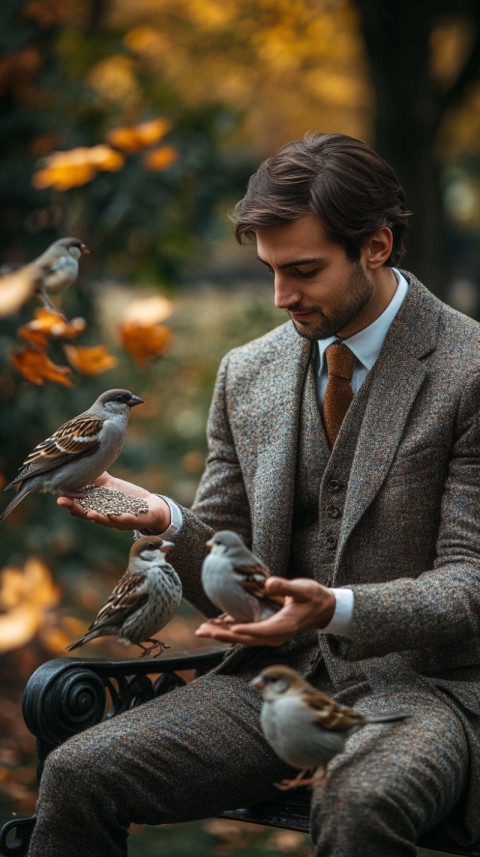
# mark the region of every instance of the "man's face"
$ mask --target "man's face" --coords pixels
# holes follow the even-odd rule
[[[266,227],[257,228],[256,233],[258,257],[274,274],[275,306],[286,310],[299,334],[309,339],[323,339],[336,335],[346,338],[371,323],[377,315],[375,303],[374,284],[367,277],[362,261],[351,262],[342,246],[329,240],[320,219],[312,214],[284,226]]]

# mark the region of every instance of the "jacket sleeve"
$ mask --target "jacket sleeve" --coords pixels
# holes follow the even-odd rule
[[[185,598],[207,616],[215,615],[219,612],[205,596],[200,579],[201,566],[207,551],[205,543],[214,532],[223,529],[235,529],[249,544],[251,539],[251,527],[249,507],[240,466],[238,461],[230,428],[226,400],[226,393],[229,359],[228,354],[220,365],[209,414],[207,429],[208,451],[206,466],[191,510],[181,507],[184,520],[182,529],[175,540],[175,548],[172,552],[172,562],[182,578]]]

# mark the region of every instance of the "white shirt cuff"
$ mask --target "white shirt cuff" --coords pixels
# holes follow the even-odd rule
[[[166,502],[171,512],[171,522],[168,528],[162,533],[157,534],[163,539],[169,540],[175,537],[180,531],[183,525],[183,515],[179,506],[170,498],[164,495],[157,495]],[[136,540],[146,535],[152,535],[147,531],[134,530],[134,539]]]
[[[345,588],[332,588],[331,591],[335,596],[336,604],[333,616],[329,624],[320,630],[321,633],[330,633],[343,636],[351,637],[352,633],[354,601],[354,593],[351,589]]]

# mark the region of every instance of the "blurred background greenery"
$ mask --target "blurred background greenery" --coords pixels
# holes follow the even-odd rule
[[[30,325],[37,303],[30,301],[0,323],[0,483],[8,483],[31,448],[64,420],[88,407],[99,392],[114,386],[127,386],[146,400],[133,412],[125,450],[114,467],[114,473],[190,504],[205,459],[205,421],[218,362],[227,349],[261,334],[285,319],[273,307],[270,283],[255,262],[253,249],[235,246],[227,215],[261,158],[310,129],[345,132],[366,139],[395,166],[406,187],[413,215],[405,267],[417,273],[434,292],[471,316],[479,315],[480,137],[480,7],[476,0],[403,0],[402,4],[370,0],[109,0],[1,0],[0,15],[0,265],[30,261],[59,236],[80,236],[92,253],[81,261],[78,282],[62,296],[61,309],[69,319],[84,317],[87,326],[74,345],[105,348],[109,358],[90,369],[73,357],[64,336],[48,338],[48,353],[55,365],[67,365],[67,383],[24,377],[13,362],[26,346],[22,329]],[[0,549],[1,746],[0,803],[3,819],[33,810],[35,791],[32,738],[21,724],[20,704],[24,682],[39,663],[58,654],[84,629],[124,569],[131,536],[84,526],[57,508],[52,498],[33,496],[23,502],[2,527]],[[249,850],[309,853],[306,838],[208,822],[160,831],[135,831],[131,854],[153,855],[160,840],[167,855],[202,849],[207,853]],[[200,617],[186,604],[165,633],[174,651],[198,646],[193,631]],[[157,303],[139,305],[147,319],[139,331],[152,350],[139,355],[125,338],[140,301],[155,299]],[[114,641],[93,643],[89,654],[125,655],[125,650]]]

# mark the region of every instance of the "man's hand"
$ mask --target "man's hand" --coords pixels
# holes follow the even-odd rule
[[[132,495],[145,500],[149,508],[148,512],[143,512],[136,515],[128,513],[106,515],[90,510],[86,512],[78,502],[69,498],[62,496],[57,499],[57,504],[67,509],[72,516],[81,518],[103,526],[123,530],[135,530],[147,531],[151,534],[159,534],[164,532],[171,523],[171,515],[169,507],[163,499],[141,487],[127,481],[113,477],[105,471],[93,484],[97,486],[116,490],[128,495]]]
[[[194,632],[199,636],[212,638],[223,642],[255,646],[279,646],[303,630],[325,627],[331,621],[336,605],[335,597],[331,590],[310,579],[299,578],[292,580],[271,576],[266,582],[266,591],[271,594],[280,594],[285,596],[285,604],[275,615],[261,622],[237,624],[228,615],[221,624],[218,619],[213,622],[206,621]]]

